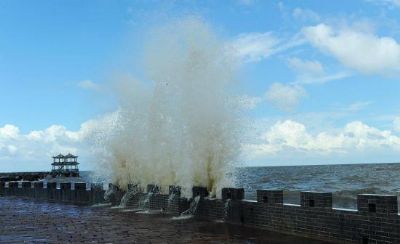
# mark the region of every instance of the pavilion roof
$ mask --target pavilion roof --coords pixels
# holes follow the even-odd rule
[[[52,157],[54,158],[64,158],[65,156],[64,155],[60,153],[59,155],[55,156]]]
[[[63,157],[68,158],[77,158],[78,156],[73,155],[70,153],[69,153]]]
[[[52,157],[56,159],[67,158],[77,158],[79,157],[74,155],[70,153],[69,153],[66,155],[64,155],[60,153],[59,155],[55,156]]]

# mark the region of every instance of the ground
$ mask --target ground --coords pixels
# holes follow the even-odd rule
[[[227,224],[222,222],[214,222],[191,219],[177,219],[161,214],[152,214],[138,213],[125,209],[105,207],[89,207],[41,202],[25,199],[10,197],[0,197],[0,243],[132,243],[294,243],[298,244],[303,243],[311,244],[320,242],[275,233],[266,231],[247,228],[240,226]]]

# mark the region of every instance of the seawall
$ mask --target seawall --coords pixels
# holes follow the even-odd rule
[[[41,171],[39,172],[16,172],[0,173],[0,181],[23,181],[21,180],[28,181],[35,181],[41,179],[42,179],[51,173],[46,171]]]
[[[222,193],[222,199],[209,199],[206,188],[200,187],[192,187],[192,198],[188,199],[180,196],[180,187],[170,186],[167,194],[163,194],[157,186],[149,185],[145,191],[133,194],[125,203],[127,207],[138,208],[146,208],[152,210],[161,210],[169,214],[178,215],[190,208],[196,217],[212,220],[223,220],[231,223],[275,231],[300,236],[340,243],[400,243],[400,217],[398,213],[398,204],[396,196],[367,194],[361,194],[357,196],[357,210],[332,208],[332,193],[300,192],[301,205],[283,203],[283,190],[257,190],[257,201],[244,200],[244,190],[240,188],[223,188]],[[52,183],[21,181],[19,182],[0,182],[0,196],[17,196],[30,197],[34,199],[55,202],[83,205],[91,205],[105,202],[104,198],[105,194],[113,205],[119,205],[126,192],[110,184],[108,192],[103,189],[103,185],[83,183]],[[198,205],[194,204],[194,199],[198,200]]]

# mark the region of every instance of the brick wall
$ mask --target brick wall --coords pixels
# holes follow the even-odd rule
[[[5,194],[5,182],[1,181],[0,182],[0,196],[4,196]]]
[[[301,205],[287,204],[282,204],[280,191],[258,191],[257,201],[234,201],[229,199],[225,200],[225,220],[235,223],[250,226],[312,238],[337,242],[362,243],[400,243],[400,220],[397,210],[397,196],[390,196],[370,195],[366,194],[358,196],[358,210],[332,209],[332,195],[328,193],[301,192]],[[222,204],[215,205],[218,200],[212,200],[204,199],[201,209],[206,208],[217,208],[220,213]],[[206,210],[206,214],[213,210]],[[217,217],[221,218],[221,214]]]
[[[257,201],[243,200],[244,190],[240,188],[227,188],[222,190],[222,199],[212,199],[208,197],[207,189],[203,187],[193,187],[193,197],[200,197],[195,216],[203,218],[217,220],[222,220],[236,224],[254,227],[322,240],[329,240],[339,243],[400,243],[400,218],[398,212],[397,196],[365,194],[357,195],[357,210],[339,209],[332,208],[332,193],[300,192],[301,205],[283,204],[283,192],[279,190],[257,190]],[[91,184],[89,188],[85,183],[59,183],[61,184],[38,182],[0,182],[0,196],[17,196],[30,197],[40,200],[77,204],[92,204],[104,202],[104,192],[102,185]],[[169,186],[169,194],[161,194],[158,187],[152,185],[146,188],[152,193],[139,192],[128,200],[127,207],[139,208],[140,202],[147,196],[149,200],[148,209],[163,210],[171,214],[178,215],[188,209],[191,199],[181,198],[180,187],[174,186]],[[115,189],[110,200],[114,205],[118,205],[125,192],[115,186],[109,185]]]
[[[50,183],[39,181],[37,182],[0,182],[0,195],[7,196],[15,196],[28,197],[33,198],[37,200],[43,200],[53,202],[72,203],[70,204],[86,205],[91,204],[100,203],[104,202],[104,192],[103,188],[97,185],[92,185],[88,189],[86,183],[60,183],[58,186],[56,182]]]

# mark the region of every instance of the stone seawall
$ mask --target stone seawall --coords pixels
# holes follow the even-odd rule
[[[16,181],[12,182],[0,182],[0,196],[18,196],[34,198],[34,199],[52,202],[59,202],[80,205],[90,205],[104,202],[104,193],[103,186],[98,184],[76,183],[58,183],[54,182],[50,183],[46,183],[41,181]]]
[[[42,171],[40,172],[16,172],[0,173],[0,181],[37,181],[37,180],[45,178],[46,176],[50,174],[51,173],[46,171]]]
[[[396,196],[383,195],[363,194],[357,196],[357,210],[341,209],[332,208],[332,193],[300,192],[301,205],[283,203],[283,191],[277,190],[257,190],[257,201],[244,200],[244,190],[240,188],[223,188],[222,193],[222,199],[209,199],[206,188],[200,187],[193,187],[193,196],[189,199],[181,197],[180,188],[175,186],[170,186],[167,194],[162,194],[159,188],[149,184],[146,192],[138,192],[126,201],[126,207],[137,208],[146,208],[150,210],[160,210],[173,215],[178,215],[190,208],[192,213],[197,217],[213,220],[222,220],[232,223],[322,240],[328,240],[339,243],[400,243],[400,217],[398,213],[398,204]],[[125,192],[110,184],[109,188],[113,190],[106,193],[102,185],[82,183],[63,183],[25,182],[0,182],[0,195],[7,196],[23,196],[45,201],[84,205],[91,205],[105,202],[104,196],[108,194],[109,201],[114,205],[120,204]]]

